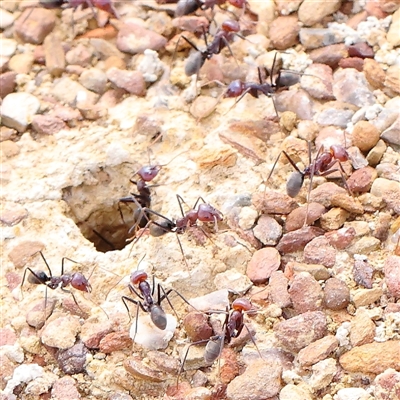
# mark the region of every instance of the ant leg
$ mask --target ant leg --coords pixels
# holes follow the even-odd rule
[[[122,296],[121,298],[128,312],[129,319],[131,322],[131,318],[129,308],[126,302],[127,301],[131,302],[137,306],[137,317],[138,315],[138,310],[139,306],[144,312],[147,312],[143,305],[141,301],[132,299],[132,298],[126,296]]]
[[[228,41],[225,37],[222,37],[221,40],[223,40],[223,41],[227,47],[231,55],[234,59],[238,67],[240,67],[240,66],[236,58],[233,53],[230,45]]]
[[[246,94],[250,92],[252,88],[247,88],[234,103],[224,115],[228,114]]]
[[[109,246],[112,251],[116,250],[115,246],[103,236],[98,232],[96,230],[92,229],[93,233],[97,236]]]
[[[49,272],[49,276],[52,277],[52,273],[48,263],[43,254],[42,251],[39,251],[40,254],[45,264],[46,265]]]
[[[257,351],[260,356],[261,359],[264,359],[258,347],[250,330],[247,325],[248,324],[243,324],[241,328],[240,327],[240,332],[238,331],[238,337],[243,327],[245,327],[249,335],[251,340],[255,347]]]
[[[166,299],[169,305],[173,311],[178,321],[179,321],[179,317],[168,296],[168,294],[173,290],[171,289],[167,290],[169,291],[165,291],[165,290],[159,282],[157,285],[157,301],[158,305],[161,305],[161,301],[165,299]],[[161,290],[163,293],[162,297],[161,295]]]
[[[339,160],[335,160],[329,168],[329,170],[319,174],[321,176],[326,176],[331,174],[335,172],[340,172],[342,181],[346,189],[351,196],[353,196],[353,194],[347,183],[346,179],[345,178],[345,172]],[[332,166],[336,164],[340,165],[339,166],[339,168],[336,168],[332,169]]]
[[[183,217],[185,217],[185,215],[182,204],[186,204],[187,206],[187,204],[182,197],[178,194],[176,195],[179,205],[182,216]]]
[[[200,200],[201,201],[205,204],[207,204],[205,200],[200,196],[199,196],[195,203],[193,207],[193,209],[197,209],[196,208],[198,204]]]

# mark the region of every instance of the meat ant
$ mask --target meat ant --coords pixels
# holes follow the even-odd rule
[[[21,294],[23,285],[24,284],[27,272],[31,272],[27,279],[29,283],[37,285],[45,285],[47,290],[48,287],[53,290],[59,287],[65,292],[71,294],[75,303],[80,310],[84,313],[84,312],[79,305],[73,292],[65,288],[69,286],[83,292],[91,293],[92,288],[87,278],[81,272],[68,273],[64,273],[64,266],[65,260],[67,260],[77,264],[79,263],[69,258],[65,257],[62,258],[61,271],[61,276],[53,276],[49,265],[42,252],[40,250],[39,252],[48,270],[48,275],[45,271],[39,270],[35,271],[28,267],[24,273],[21,285]],[[47,291],[46,290],[45,306],[45,313],[47,306]]]
[[[217,311],[213,310],[206,313],[208,314],[219,313],[225,313],[226,315],[225,320],[222,326],[222,333],[211,337],[208,339],[195,342],[189,344],[183,358],[177,379],[177,387],[179,383],[179,379],[184,367],[185,362],[191,346],[206,343],[204,354],[204,360],[209,366],[216,361],[221,354],[224,344],[230,344],[233,338],[239,337],[244,327],[245,327],[249,334],[253,343],[261,357],[262,357],[251,333],[244,321],[244,314],[252,309],[252,304],[247,298],[238,298],[233,301],[231,307],[227,307],[226,311]]]
[[[216,6],[220,7],[226,3],[226,0],[178,0],[177,7],[175,13],[175,17],[179,17],[193,13],[199,9],[204,11],[208,9],[212,10]],[[247,0],[227,0],[229,4],[237,8],[244,10],[247,3]]]

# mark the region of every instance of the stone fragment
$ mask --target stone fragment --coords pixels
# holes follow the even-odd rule
[[[172,26],[179,29],[179,30],[186,31],[194,33],[202,31],[203,27],[207,31],[210,23],[205,16],[201,16],[185,15],[180,17],[172,19]]]
[[[392,144],[399,146],[400,144],[400,117],[398,117],[394,123],[389,127],[383,131],[380,138]]]
[[[337,193],[332,196],[331,201],[331,205],[333,206],[340,207],[351,213],[360,215],[364,214],[364,210],[360,202],[355,198],[347,193]]]
[[[368,163],[365,157],[358,147],[354,146],[350,146],[347,150],[348,155],[352,165],[355,170],[359,169],[364,167],[368,165]]]
[[[304,258],[307,263],[316,264],[321,264],[328,268],[334,266],[336,261],[336,251],[329,243],[328,239],[324,236],[320,236],[315,238],[307,244],[304,248]]]
[[[45,38],[44,43],[44,50],[46,67],[49,72],[52,76],[57,77],[61,76],[65,69],[66,65],[65,55],[61,39],[60,39],[59,35],[52,33]]]
[[[166,379],[164,375],[159,371],[148,366],[144,363],[142,359],[136,356],[131,356],[124,361],[124,367],[126,371],[136,378],[142,380],[152,382],[161,382]]]
[[[236,378],[228,384],[227,391],[227,398],[233,400],[241,400],[271,398],[278,394],[281,388],[281,380],[282,366],[278,364],[275,360],[270,361],[266,360],[256,360],[249,365],[244,373]]]
[[[16,341],[17,338],[14,331],[8,328],[0,328],[0,347],[6,345],[13,345]]]
[[[40,251],[44,249],[44,243],[37,241],[25,241],[20,243],[13,248],[8,255],[8,257],[13,264],[16,268],[20,268],[24,267],[31,257]]]
[[[321,309],[323,297],[323,292],[319,284],[312,275],[307,272],[302,272],[295,275],[293,280],[290,286],[289,292],[293,307],[299,314],[309,311],[316,311]]]
[[[341,2],[338,0],[327,2],[320,2],[316,3],[311,0],[304,0],[300,6],[298,10],[298,15],[300,22],[307,26],[311,26],[319,22],[325,17],[337,11],[340,7]]]
[[[20,132],[24,132],[31,122],[33,116],[39,111],[40,105],[40,101],[32,94],[21,92],[16,93],[11,93],[4,98],[1,106],[0,113],[3,124],[9,127],[14,128]]]
[[[107,77],[105,73],[99,69],[95,68],[90,68],[83,71],[79,78],[79,82],[86,88],[96,93],[101,94],[105,92],[107,83]]]
[[[335,35],[330,29],[326,28],[306,28],[302,27],[299,33],[301,43],[305,48],[310,50],[337,43],[343,41]]]
[[[240,371],[240,365],[238,361],[238,357],[236,351],[231,348],[222,348],[221,357],[220,355],[221,362],[220,377],[222,384],[228,384],[235,378],[239,375]]]
[[[280,224],[273,218],[267,215],[262,215],[257,222],[257,225],[253,228],[254,236],[259,240],[265,245],[276,245],[282,235],[282,228]]]
[[[15,34],[24,42],[34,44],[42,44],[45,38],[54,28],[56,21],[55,15],[53,11],[42,8],[26,8],[14,25]]]
[[[400,29],[400,9],[396,9],[398,10],[392,15],[392,21],[387,34],[387,39],[391,46],[396,47],[400,45],[399,31]]]
[[[382,242],[384,242],[388,237],[392,220],[392,216],[388,213],[383,212],[381,213],[380,213],[377,219],[375,228],[373,232],[373,236],[380,240]]]
[[[333,80],[333,76],[332,69],[328,65],[320,64],[313,64],[307,68],[302,76],[300,81],[301,87],[305,90],[314,98],[324,100],[332,100],[336,98],[333,95],[333,90],[332,86]],[[335,123],[330,125],[336,125]]]
[[[299,364],[306,367],[312,365],[326,358],[334,351],[338,348],[339,342],[337,338],[332,335],[328,335],[315,341],[299,351],[298,358]]]
[[[296,15],[292,15],[290,16],[279,16],[275,19],[274,19],[270,25],[269,33],[269,37],[271,40],[274,47],[279,50],[284,50],[293,46],[298,43],[298,36],[300,28],[298,19]]]
[[[54,382],[51,392],[52,399],[76,400],[81,399],[81,396],[76,386],[76,382],[72,377],[68,376],[64,376]]]
[[[17,42],[16,40],[2,37],[1,39],[0,37],[0,56],[9,59],[9,57],[13,56],[15,53],[17,49]]]
[[[352,227],[345,227],[335,231],[333,231],[325,233],[325,236],[333,247],[339,250],[342,250],[346,248],[353,240],[356,235],[356,230]]]
[[[306,91],[301,89],[297,90],[283,91],[276,94],[274,99],[277,111],[280,112],[290,111],[296,114],[299,119],[306,120],[312,120],[314,115],[314,102],[312,98]]]
[[[327,308],[333,310],[339,310],[343,309],[347,307],[350,301],[350,291],[345,282],[342,281],[336,278],[331,278],[326,281],[324,289],[324,303]]]
[[[279,253],[276,249],[271,247],[268,247],[263,249],[256,251],[248,264],[246,272],[247,275],[253,283],[258,284],[265,283],[270,277],[273,272],[278,270],[280,265],[280,260],[281,258]]]
[[[373,59],[365,59],[363,65],[363,70],[366,78],[369,84],[375,89],[383,89],[386,76],[385,72],[379,63]]]
[[[312,366],[312,373],[311,377],[309,381],[310,385],[314,391],[322,390],[330,385],[338,371],[337,365],[336,364],[336,360],[332,358],[328,358],[323,360]]]
[[[387,147],[385,143],[382,139],[380,139],[374,148],[371,149],[367,156],[367,160],[369,164],[373,167],[377,165],[380,161],[387,148]]]
[[[279,394],[279,399],[282,400],[313,400],[312,391],[308,386],[304,385],[287,384],[287,385],[283,387]]]
[[[380,137],[380,134],[378,130],[374,125],[367,121],[360,121],[355,124],[352,133],[352,142],[354,146],[356,146],[363,152],[369,151],[371,149],[376,145]]]
[[[344,58],[339,61],[339,67],[344,68],[353,68],[357,70],[358,71],[362,72],[364,67],[364,59],[356,57],[347,57],[349,58]]]
[[[377,177],[377,173],[375,169],[371,167],[367,166],[359,169],[354,172],[347,181],[350,190],[354,193],[365,193],[369,191],[371,187],[373,182]]]
[[[100,340],[100,344],[99,348],[101,352],[106,354],[131,348],[133,343],[133,341],[129,335],[128,331],[123,330],[121,331],[108,333]]]
[[[12,71],[8,71],[0,75],[0,88],[1,86],[0,94],[0,98],[2,99],[6,97],[6,96],[14,91],[16,86],[16,80],[17,72]]]
[[[155,32],[151,30],[145,28],[137,24],[128,22],[122,25],[119,31],[116,44],[118,49],[123,52],[126,52],[131,54],[142,53],[147,49],[158,51],[166,45],[167,39]]]
[[[386,91],[389,92],[389,95],[393,95],[393,92],[397,94],[400,94],[400,67],[397,65],[391,65],[386,72],[386,76],[385,80],[384,85],[387,89]]]
[[[305,245],[315,238],[324,234],[324,232],[322,229],[315,227],[305,227],[294,231],[284,234],[282,238],[277,246],[277,250],[283,253],[291,253],[299,251],[304,249]]]
[[[378,250],[380,247],[381,243],[379,239],[372,237],[363,237],[358,240],[354,242],[351,246],[348,247],[348,251],[353,254],[358,254],[367,255],[374,251]]]
[[[331,182],[326,182],[314,189],[310,193],[310,201],[319,203],[323,205],[324,207],[329,208],[332,206],[332,200],[333,196],[340,193],[347,194],[346,190]]]
[[[179,360],[174,357],[175,356],[165,354],[164,352],[158,351],[148,351],[146,355],[150,362],[154,364],[159,370],[166,372],[170,374],[176,374],[180,367]]]
[[[5,9],[1,8],[0,11],[0,29],[4,30],[12,25],[15,19],[14,15],[10,12],[9,12]]]
[[[76,318],[69,315],[64,317],[60,317],[48,323],[45,327],[41,334],[41,338],[43,343],[48,346],[55,347],[61,349],[67,349],[73,346],[75,342],[77,334],[81,331],[81,327],[77,318]]]
[[[98,95],[86,89],[84,86],[68,77],[63,77],[54,81],[54,85],[52,89],[52,93],[58,100],[71,106],[76,106],[76,102],[91,104],[95,104],[98,99]]]
[[[348,47],[349,56],[352,57],[368,58],[373,59],[374,57],[374,52],[372,48],[365,42],[359,42],[352,45]]]
[[[355,282],[359,285],[363,286],[368,289],[372,289],[372,279],[374,271],[373,269],[366,260],[356,259],[355,260],[353,270],[353,278]]]
[[[400,397],[399,389],[400,385],[400,372],[390,368],[385,371],[377,376],[374,381],[374,391],[375,399],[378,400],[395,399]]]
[[[339,358],[339,362],[344,370],[351,372],[370,373],[376,375],[382,373],[387,369],[392,368],[396,370],[400,370],[400,340],[389,340],[385,342],[374,342],[355,347],[349,351],[345,353]]]
[[[33,327],[37,329],[41,329],[44,325],[47,319],[52,313],[54,309],[57,301],[51,298],[47,298],[33,304],[27,312],[26,317],[26,321],[28,325]]]
[[[327,268],[322,265],[316,264],[311,264],[301,263],[293,261],[289,261],[286,265],[285,270],[285,276],[291,279],[295,275],[302,272],[307,272],[313,276],[317,281],[322,280],[326,280],[330,278],[330,274]]]
[[[284,275],[282,271],[274,271],[271,275],[269,282],[269,286],[268,286],[271,299],[273,303],[277,305],[281,308],[285,308],[291,306],[291,300],[290,296],[288,292],[288,279]]]
[[[307,213],[307,222],[306,220],[307,225],[311,225],[320,218],[326,211],[325,207],[318,203],[313,202],[305,206],[299,207],[293,210],[287,217],[285,221],[285,230],[288,232],[294,231],[303,227]]]
[[[104,338],[104,336],[111,332],[112,332],[112,327],[110,322],[98,322],[94,323],[94,322],[87,321],[81,326],[80,338],[86,347],[90,349],[98,349],[100,345],[100,341]]]
[[[368,289],[359,289],[352,292],[352,301],[354,304],[356,308],[373,304],[381,298],[383,294],[382,288],[378,287],[374,287],[376,288]]]
[[[114,67],[109,69],[106,73],[107,78],[115,85],[119,88],[125,89],[128,92],[137,96],[144,96],[146,93],[146,85],[142,73],[138,71],[133,71],[121,70]]]
[[[33,54],[29,53],[19,53],[21,54],[17,54],[10,58],[8,66],[9,70],[12,71],[16,72],[18,74],[28,74],[31,70],[34,61],[34,57]]]
[[[99,59],[104,60],[108,59],[110,57],[115,57],[122,60],[124,58],[124,54],[117,49],[115,45],[108,41],[104,39],[100,38],[91,38],[90,41],[91,46],[95,49],[95,54]]]
[[[323,215],[322,215],[320,220],[321,226],[321,228],[327,231],[334,230],[338,229],[343,226],[343,225],[349,216],[350,214],[346,211],[340,208],[333,208],[327,212]]]
[[[369,193],[366,193],[362,195],[358,197],[358,198],[362,205],[365,211],[369,213],[373,213],[384,208],[385,207],[385,203],[383,199],[379,197],[373,195]]]
[[[192,343],[201,340],[208,340],[212,336],[213,332],[211,327],[208,322],[208,318],[203,312],[193,311],[188,314],[184,317],[183,323],[186,332]]]
[[[299,351],[313,342],[325,336],[327,331],[327,322],[324,313],[320,311],[315,311],[311,312],[308,312],[281,322],[274,326],[274,333],[280,341],[282,345],[292,352],[297,352]]]
[[[252,198],[252,202],[258,212],[265,214],[288,214],[296,208],[298,207],[296,201],[287,195],[282,193],[273,191],[268,189],[265,193],[257,193],[253,194]]]
[[[90,65],[92,57],[93,57],[93,53],[92,49],[88,46],[83,45],[82,43],[78,43],[78,45],[70,50],[65,54],[65,58],[66,62],[70,65],[74,65],[83,67],[87,67]]]
[[[385,278],[385,282],[387,286],[390,295],[396,297],[400,297],[400,256],[392,255],[386,259],[384,267]]]
[[[49,115],[35,115],[32,119],[32,127],[37,133],[47,135],[53,135],[59,132],[59,131],[68,128],[64,121],[59,118],[55,116]]]
[[[354,347],[373,342],[375,334],[375,325],[369,317],[368,312],[363,308],[358,308],[356,312],[355,318],[351,321],[350,340],[351,345]]]
[[[89,352],[82,342],[80,342],[65,350],[59,350],[56,356],[58,364],[60,368],[65,374],[72,375],[83,373],[85,370],[87,356]]]

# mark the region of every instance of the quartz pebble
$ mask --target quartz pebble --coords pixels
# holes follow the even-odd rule
[[[314,98],[324,100],[330,100],[334,99],[332,85],[333,80],[333,76],[332,69],[327,65],[314,63],[305,70],[301,78],[301,87],[305,90]]]
[[[57,133],[61,130],[68,128],[64,121],[59,118],[55,116],[49,115],[35,115],[32,119],[32,126],[35,131],[40,134],[49,135],[53,135]]]
[[[311,0],[304,0],[300,6],[298,10],[298,15],[300,22],[307,26],[311,26],[319,22],[325,17],[335,12],[339,9],[341,2],[337,0],[326,2],[320,2],[316,3]]]
[[[335,231],[327,232],[325,235],[331,245],[335,248],[339,250],[345,249],[353,240],[356,235],[356,230],[352,227],[345,227]]]
[[[291,303],[291,299],[288,290],[288,279],[284,275],[282,271],[276,271],[271,274],[269,285],[269,291],[272,302],[282,308],[288,307]]]
[[[274,47],[279,50],[284,50],[293,46],[298,43],[298,35],[300,28],[298,18],[294,15],[289,16],[279,16],[270,24],[269,35],[270,38]]]
[[[382,178],[376,178],[371,187],[370,193],[378,197],[382,197],[386,203],[389,209],[393,209],[397,214],[400,214],[400,202],[398,201],[400,197],[400,182],[395,181]]]
[[[327,280],[330,276],[328,269],[322,265],[316,264],[311,264],[301,263],[293,261],[289,261],[286,265],[285,270],[285,276],[290,277],[302,272],[307,272],[313,276],[317,281],[322,280]]]
[[[78,100],[79,100],[88,104],[95,104],[98,99],[98,95],[88,90],[83,86],[79,83],[73,80],[69,77],[65,76],[54,81],[54,85],[52,89],[52,94],[61,102],[69,104],[71,106],[75,106]]]
[[[332,199],[334,195],[342,193],[343,194],[347,194],[346,190],[331,182],[326,182],[314,189],[310,193],[310,201],[319,203],[323,205],[324,207],[328,208],[332,206]]]
[[[383,399],[387,398],[388,399],[392,398],[395,399],[398,394],[398,388],[400,384],[400,372],[390,368],[385,371],[377,376],[374,381],[374,394],[376,399]]]
[[[64,376],[54,382],[51,392],[52,398],[56,399],[75,400],[81,399],[81,396],[76,386],[76,382],[72,377],[68,376]]]
[[[51,298],[47,298],[39,301],[30,308],[27,312],[26,317],[26,321],[28,325],[33,327],[37,329],[41,329],[44,325],[47,319],[52,313],[54,309],[56,304],[55,300]]]
[[[346,284],[342,281],[336,278],[331,278],[326,281],[324,289],[324,300],[325,306],[329,309],[334,310],[338,310],[346,308],[350,301],[350,291]]]
[[[320,220],[321,228],[322,228],[327,231],[334,230],[338,229],[343,226],[350,214],[350,213],[340,208],[332,208],[327,212],[323,215],[322,215]]]
[[[384,130],[381,135],[381,139],[382,139],[392,144],[399,146],[400,144],[400,117],[398,117],[391,126]]]
[[[269,214],[288,214],[296,208],[297,208],[297,203],[290,197],[288,195],[270,190],[269,190],[264,193],[255,193],[252,198],[252,202],[257,210],[262,213]]]
[[[125,89],[128,92],[137,96],[144,96],[146,93],[146,85],[142,73],[138,71],[133,71],[121,70],[112,66],[106,73],[107,78],[115,85],[119,88]]]
[[[375,334],[375,325],[369,317],[368,312],[363,308],[359,308],[356,312],[355,318],[351,322],[350,338],[350,342],[353,347],[373,342]]]

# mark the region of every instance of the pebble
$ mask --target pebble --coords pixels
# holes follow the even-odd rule
[[[79,42],[78,45],[67,52],[66,51],[65,58],[66,62],[70,65],[75,65],[80,66],[86,68],[91,64],[91,60],[93,56],[93,48],[86,46]]]
[[[345,193],[339,193],[332,196],[331,203],[332,206],[340,207],[351,213],[360,215],[364,214],[364,210],[361,204],[358,199]]]
[[[321,228],[327,231],[334,230],[336,230],[343,226],[350,214],[350,213],[346,211],[341,208],[332,208],[322,216],[320,220]]]
[[[341,107],[341,103],[335,104],[334,107],[329,107],[330,103],[329,102],[327,108],[321,111],[317,114],[316,121],[317,123],[323,126],[331,126],[331,125],[339,127],[344,128],[351,122],[351,119],[354,114],[354,110],[348,110],[337,108],[337,106]]]
[[[314,111],[313,109],[314,103],[312,99],[307,92],[301,90],[297,90],[283,91],[275,95],[275,99],[274,99],[276,107],[279,112],[290,111],[296,114],[299,119],[306,120],[313,120]]]
[[[15,128],[20,133],[25,131],[29,125],[33,116],[39,111],[40,106],[40,102],[37,97],[28,93],[20,92],[18,93],[12,93],[6,96],[3,100],[0,111],[3,124],[11,128]]]
[[[304,27],[300,29],[299,35],[301,44],[308,50],[314,49],[333,44],[338,43],[343,41],[342,39],[337,37],[333,31],[327,28],[304,28]]]
[[[14,91],[16,86],[16,80],[17,72],[13,71],[9,71],[0,75],[0,83],[1,89],[0,94],[0,98],[5,98],[6,96]]]
[[[45,61],[46,67],[48,71],[53,77],[57,77],[61,76],[65,69],[66,65],[65,53],[62,44],[60,37],[56,34],[50,34],[45,38],[44,43],[44,49]]]
[[[17,268],[21,268],[25,266],[27,262],[31,259],[31,257],[40,251],[44,249],[45,245],[41,242],[37,241],[23,241],[17,245],[9,252],[8,257],[13,264]]]
[[[368,192],[371,188],[373,181],[377,178],[377,174],[376,169],[368,166],[359,169],[354,172],[347,181],[347,184],[350,190],[354,193],[364,193]]]
[[[398,389],[400,386],[400,372],[390,368],[385,371],[377,376],[374,381],[374,392],[375,398],[379,400],[390,399],[396,399],[396,396],[398,396]]]
[[[381,140],[382,139],[390,143],[395,145],[400,146],[400,115],[393,124],[382,132],[381,136]]]
[[[306,244],[316,237],[324,234],[324,231],[322,229],[315,227],[303,227],[303,228],[284,234],[282,238],[277,246],[277,250],[278,250],[284,254],[287,253],[291,253],[303,250]]]
[[[72,377],[68,376],[63,376],[63,377],[55,381],[52,388],[51,393],[51,399],[76,400],[81,399],[81,395],[76,387],[76,382]]]
[[[112,332],[107,334],[100,340],[100,344],[99,348],[101,352],[106,354],[132,348],[133,341],[129,335],[128,331],[122,330],[116,332]]]
[[[145,81],[141,72],[137,71],[133,71],[121,70],[114,67],[107,70],[106,75],[109,80],[116,86],[120,88],[124,89],[130,93],[137,96],[144,96],[146,93],[146,86]]]
[[[33,63],[34,63],[34,57],[32,53],[21,53],[15,55],[10,58],[8,66],[9,70],[12,71],[16,72],[18,74],[27,74],[31,71]]]
[[[68,316],[58,318],[49,322],[44,328],[41,334],[41,339],[43,343],[48,346],[55,347],[61,349],[66,349],[70,348],[74,345],[77,335],[81,329],[78,319],[72,316],[68,315]]]
[[[341,59],[348,57],[347,47],[343,42],[338,44],[334,44],[309,51],[309,55],[310,59],[315,63],[324,64],[328,65],[334,70],[337,68]]]
[[[276,360],[256,360],[248,366],[245,372],[237,377],[227,385],[227,398],[230,400],[249,400],[247,399],[260,400],[270,398],[278,394],[281,388],[281,379],[282,367]]]
[[[12,330],[8,328],[0,328],[0,347],[6,345],[13,345],[16,341],[17,338],[15,332]]]
[[[288,16],[279,16],[275,19],[274,19],[270,25],[269,32],[269,36],[275,49],[280,50],[284,50],[296,45],[300,41],[298,40],[300,28],[298,19],[296,15],[292,15]]]
[[[304,259],[306,263],[317,264],[321,264],[328,268],[334,266],[336,261],[336,251],[330,244],[328,240],[325,236],[319,236],[310,241],[304,248]]]
[[[238,356],[236,352],[231,348],[223,348],[220,356],[221,362],[221,366],[219,376],[220,374],[220,379],[223,384],[227,384],[231,382],[235,378],[239,375],[240,371],[240,366],[238,360]]]
[[[358,147],[362,152],[366,152],[373,148],[376,145],[380,138],[380,134],[377,128],[371,123],[367,121],[360,121],[355,124],[352,133],[352,144]]]
[[[59,367],[65,374],[73,375],[85,372],[85,367],[87,356],[90,353],[81,341],[73,346],[65,350],[59,350],[56,357]]]
[[[330,278],[325,282],[324,293],[324,303],[327,308],[333,310],[339,310],[343,309],[347,307],[350,301],[350,291],[346,283],[339,279],[335,278]]]
[[[301,87],[305,90],[314,98],[324,100],[331,100],[335,99],[332,86],[333,80],[333,76],[332,69],[327,65],[314,63],[306,69],[301,77],[300,82]],[[337,124],[332,123],[333,126]]]
[[[273,218],[267,215],[262,215],[258,220],[256,225],[253,229],[254,236],[264,244],[268,246],[272,246],[277,244],[282,235],[282,228],[280,224]]]
[[[35,115],[32,119],[32,127],[37,133],[47,135],[53,135],[64,129],[67,129],[67,126],[63,120],[57,117],[50,115]]]
[[[86,347],[90,349],[95,349],[99,348],[101,339],[103,339],[106,334],[112,332],[112,327],[110,322],[97,322],[85,321],[81,328],[80,338]]]
[[[347,194],[346,190],[331,182],[326,182],[314,189],[310,193],[310,201],[319,203],[323,205],[324,207],[329,208],[332,206],[332,199],[334,195],[339,194]]]
[[[163,352],[157,351],[148,351],[146,355],[150,362],[154,364],[160,370],[166,372],[170,374],[176,374],[180,367],[179,361],[172,355],[168,355]]]
[[[296,208],[298,207],[296,201],[287,195],[280,192],[276,192],[268,189],[265,193],[257,193],[253,194],[252,198],[252,202],[258,212],[268,214],[288,214]]]
[[[51,298],[47,298],[35,303],[27,312],[26,317],[26,322],[31,326],[37,329],[41,329],[44,325],[46,321],[50,316],[52,314],[56,304],[56,300]]]
[[[375,89],[383,89],[386,76],[385,72],[379,63],[373,59],[366,59],[363,63],[363,71],[366,78],[369,84]]]
[[[304,385],[287,384],[287,385],[283,387],[279,394],[279,400],[313,400],[312,391],[308,386]]]
[[[384,267],[385,281],[390,295],[396,297],[400,297],[400,256],[392,255],[386,259]]]
[[[397,181],[390,180],[383,178],[377,178],[372,184],[370,193],[378,197],[382,197],[386,203],[388,208],[394,210],[398,214],[400,214],[400,204],[399,200],[400,196],[400,182],[395,182]]]
[[[300,6],[298,10],[298,18],[303,24],[307,26],[311,26],[319,22],[325,17],[332,14],[340,8],[341,0],[335,0],[327,2],[320,2],[316,3],[312,0],[304,0]]]
[[[7,10],[0,8],[0,29],[4,30],[12,25],[15,19],[14,15],[10,12],[7,11]],[[0,46],[1,48],[1,44]]]
[[[310,385],[314,391],[318,391],[323,389],[329,386],[338,372],[338,368],[336,364],[336,360],[332,358],[328,358],[323,360],[312,366],[312,375],[309,381]]]
[[[324,147],[324,149],[329,149],[333,145],[340,145],[346,148],[346,144],[344,138],[344,134],[343,130],[332,126],[326,126],[321,129],[318,134],[315,141],[316,148]],[[342,163],[342,165],[345,169],[345,163]],[[338,176],[340,179],[340,173]]]
[[[282,271],[276,271],[271,274],[268,287],[269,289],[270,297],[273,303],[277,305],[281,308],[285,308],[291,306],[291,300],[290,296],[288,292],[288,280]]]
[[[149,49],[157,51],[165,47],[167,39],[155,32],[147,29],[137,24],[133,23],[124,23],[120,29],[118,34],[116,43],[118,50],[132,54],[143,53],[147,49]]]
[[[354,304],[356,308],[362,307],[364,306],[368,306],[374,303],[380,299],[382,297],[383,293],[382,288],[378,287],[374,287],[376,288],[368,289],[359,289],[355,291],[352,292],[352,301]]]
[[[84,102],[92,105],[96,103],[98,99],[98,95],[86,89],[84,86],[68,77],[63,77],[55,80],[51,93],[61,102],[69,104],[71,106],[75,106],[77,101]]]
[[[299,314],[309,311],[316,311],[321,309],[323,298],[323,292],[319,284],[312,275],[307,272],[300,272],[294,276],[294,278],[290,286],[289,292],[293,307]]]
[[[306,367],[313,365],[320,361],[325,359],[333,352],[338,348],[339,342],[337,338],[332,335],[328,335],[315,341],[299,351],[298,360],[301,366]]]
[[[346,58],[342,58],[339,62],[339,67],[342,68],[353,68],[357,70],[358,71],[362,72],[364,67],[364,59],[356,57],[350,57]]]
[[[208,340],[212,336],[213,332],[211,327],[208,322],[208,318],[206,314],[197,311],[193,311],[186,315],[183,321],[183,325],[185,329],[187,336],[190,338],[191,342],[196,342],[202,340]]]
[[[365,344],[374,342],[375,330],[376,326],[369,316],[367,311],[363,308],[358,308],[356,312],[355,318],[353,318],[351,322],[350,335],[350,342],[353,347]]]
[[[399,35],[400,25],[400,9],[396,9],[398,10],[392,15],[392,21],[390,25],[389,30],[387,34],[387,41],[394,47],[396,47],[400,45],[400,39]]]
[[[382,373],[389,368],[400,370],[400,340],[389,340],[385,342],[374,342],[355,347],[342,355],[339,359],[339,363],[345,371],[352,372],[359,372],[365,374],[371,373],[376,375]]]
[[[337,100],[352,104],[358,107],[362,107],[368,105],[372,105],[376,103],[375,97],[368,87],[367,82],[363,74],[354,69],[339,69],[334,73],[333,78],[334,79],[333,92]]]
[[[200,31],[201,33],[203,26],[207,33],[210,22],[203,16],[198,17],[198,16],[185,15],[172,20],[172,26],[180,30],[195,33]]]
[[[385,207],[385,203],[383,199],[379,197],[373,195],[369,193],[367,193],[360,196],[359,195],[359,199],[361,203],[364,208],[365,212],[373,213]]]
[[[161,382],[165,380],[164,374],[157,370],[150,367],[143,363],[143,360],[139,357],[135,356],[131,356],[125,360],[123,364],[126,371],[133,376],[141,380],[152,382]]]
[[[42,44],[45,38],[53,29],[56,23],[56,19],[54,11],[41,8],[26,8],[14,25],[14,33],[24,42],[34,44]]]
[[[273,272],[278,270],[280,266],[281,258],[279,253],[276,249],[271,247],[266,248],[262,249],[255,252],[247,266],[246,274],[254,284],[261,284],[266,282],[270,277]]]
[[[247,291],[252,284],[248,277],[240,272],[236,268],[231,268],[224,272],[220,273],[216,275],[213,282],[215,286],[221,289],[226,289],[230,290],[234,287],[237,292],[243,292]]]
[[[379,250],[380,248],[381,243],[379,239],[372,237],[362,237],[362,238],[356,241],[355,243],[348,247],[348,251],[352,254],[360,254],[367,255],[371,253],[372,252]]]
[[[240,209],[239,216],[239,221],[238,223],[240,228],[244,230],[250,229],[254,227],[256,219],[257,219],[258,215],[258,213],[254,208],[245,206]]]
[[[381,161],[382,157],[385,152],[387,148],[387,147],[384,141],[380,139],[375,146],[371,149],[366,158],[368,162],[369,165],[373,167],[377,165]]]
[[[83,71],[79,78],[79,82],[87,89],[99,94],[105,93],[107,82],[107,78],[106,73],[96,68],[91,68]]]
[[[384,242],[388,237],[392,220],[392,216],[388,213],[383,212],[379,214],[374,231],[373,232],[373,236],[380,240],[382,242]]]
[[[316,221],[321,218],[326,211],[325,207],[318,203],[309,203],[307,209],[307,206],[298,207],[290,213],[287,217],[285,221],[285,231],[290,232],[302,228],[304,224],[307,212],[307,225],[312,225]]]
[[[10,158],[15,156],[19,154],[20,152],[20,147],[14,142],[10,140],[6,140],[1,143],[1,147],[0,150],[2,157],[6,158]]]
[[[355,146],[352,146],[346,149],[349,156],[349,158],[354,169],[359,169],[364,167],[368,165],[368,162],[365,157],[361,152],[359,148]]]
[[[108,41],[104,39],[98,38],[94,38],[90,39],[90,44],[94,49],[95,56],[102,60],[105,60],[110,57],[115,57],[122,60],[124,58],[124,54],[117,49],[115,45]]]
[[[368,289],[372,289],[372,283],[373,283],[372,279],[374,271],[373,269],[366,260],[359,259],[355,259],[354,265],[353,268],[353,278],[356,283]]]
[[[350,57],[355,57],[364,58],[362,59],[368,58],[373,59],[374,57],[374,52],[371,46],[370,46],[365,42],[359,42],[349,46],[348,51]]]
[[[280,322],[274,326],[274,333],[283,346],[292,352],[296,353],[313,342],[325,336],[327,332],[327,321],[324,313],[320,311],[313,311],[311,312],[307,312],[289,319]]]
[[[317,281],[322,280],[326,280],[330,278],[330,274],[327,268],[322,265],[316,264],[311,264],[301,263],[294,261],[289,261],[285,267],[285,276],[290,278],[296,274],[303,272],[307,272],[313,276]]]
[[[17,42],[16,40],[2,37],[1,39],[0,37],[0,56],[3,57],[10,57],[14,55],[17,49]]]

